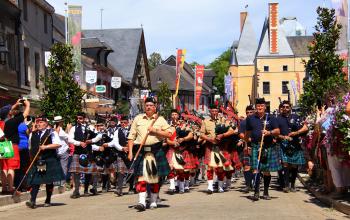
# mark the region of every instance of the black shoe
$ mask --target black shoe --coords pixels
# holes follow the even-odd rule
[[[254,201],[258,201],[260,198],[259,193],[254,193],[254,195],[250,198]]]
[[[51,203],[47,203],[45,202],[43,206],[46,207],[50,207],[51,205]]]
[[[207,195],[208,193],[209,195],[214,193],[213,192],[212,190],[208,189],[207,191]]]
[[[123,196],[122,190],[118,189],[114,191],[114,195],[115,194],[119,197]]]
[[[78,193],[73,193],[70,197],[70,198],[75,199],[80,198],[80,194]]]
[[[190,189],[185,189],[184,191],[185,193],[189,193],[190,191]]]
[[[143,204],[139,203],[137,205],[136,204],[134,208],[141,212],[141,211],[145,211],[146,209],[146,208]]]
[[[271,200],[271,196],[270,198],[269,194],[264,194],[263,197],[264,200]]]
[[[170,195],[174,195],[176,193],[176,189],[170,189],[166,192]]]
[[[28,201],[25,203],[28,208],[35,209],[37,207],[36,204],[31,201]]]
[[[91,190],[90,188],[90,193],[93,195],[97,195],[97,190],[93,188]],[[85,191],[84,194],[85,196]]]

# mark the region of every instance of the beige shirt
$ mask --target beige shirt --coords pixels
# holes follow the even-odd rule
[[[154,119],[153,116],[150,118],[147,117],[146,114],[141,114],[137,116],[136,116],[131,126],[131,127],[128,138],[130,140],[134,140],[135,145],[136,144],[140,144],[147,133],[147,131],[151,124]],[[170,126],[165,119],[161,116],[160,115],[153,126],[155,129],[159,129],[159,130],[171,132],[170,127]],[[147,139],[145,143],[145,145],[152,145],[162,141],[164,139],[150,134]]]
[[[206,135],[211,138],[215,138],[216,137],[215,130],[217,124],[226,124],[228,127],[228,122],[223,118],[216,120],[209,118],[211,119],[204,119],[201,126],[200,133]],[[232,130],[232,128],[229,128],[229,130]]]

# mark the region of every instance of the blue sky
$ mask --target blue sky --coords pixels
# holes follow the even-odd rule
[[[187,49],[187,53],[186,62],[196,61],[202,64],[208,64],[221,54],[225,50],[230,47],[233,41],[239,39],[239,13],[245,9],[245,5],[248,5],[247,10],[252,19],[252,23],[255,29],[258,38],[265,18],[267,13],[269,0],[97,0],[68,0],[68,4],[83,6],[83,29],[99,29],[101,21],[100,16],[101,12],[100,9],[103,8],[103,28],[137,28],[143,26],[145,34],[147,51],[148,55],[154,52],[159,52],[165,60],[170,54],[175,54],[176,48],[183,48]],[[316,9],[318,5],[329,7],[332,5],[330,0],[278,0],[273,2],[279,2],[279,18],[290,16],[296,17],[301,24],[307,28],[307,34],[311,36],[316,20]],[[66,0],[47,0],[50,4],[54,6],[57,13],[61,14],[65,14],[65,4]]]

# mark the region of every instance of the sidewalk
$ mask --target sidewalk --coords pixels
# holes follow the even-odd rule
[[[0,195],[0,207],[12,204],[21,202],[26,201],[30,199],[30,193],[29,191],[27,192],[23,192],[15,199],[11,196],[13,195]],[[43,186],[41,187],[37,197],[38,198],[46,197],[46,194],[45,185],[41,185]],[[54,187],[54,190],[53,195],[57,194],[61,194],[65,192],[63,187],[63,191],[59,191],[58,187]],[[0,189],[0,194],[1,192],[1,187]]]
[[[333,208],[348,215],[350,215],[350,196],[348,195],[341,199],[336,199],[332,198],[330,194],[326,194],[321,192],[321,187],[319,186],[314,186],[310,180],[309,175],[307,174],[299,173],[298,177],[300,181],[308,190],[310,192],[319,200],[327,205],[331,208]]]

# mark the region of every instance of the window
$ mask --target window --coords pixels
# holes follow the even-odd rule
[[[263,94],[270,94],[270,82],[263,82]]]
[[[27,0],[23,0],[23,17],[25,21],[28,21],[28,13]]]
[[[25,47],[24,48],[24,82],[26,86],[30,86],[30,84],[29,71],[28,73],[30,63],[29,56],[30,56],[29,52],[29,48]]]
[[[48,33],[47,24],[47,14],[44,14],[44,33]]]
[[[35,82],[36,88],[39,88],[40,74],[40,57],[39,53],[35,53],[35,57],[34,55],[35,61]]]
[[[269,70],[269,66],[264,66],[264,72],[268,72]]]
[[[7,53],[8,59],[8,65],[10,69],[16,71],[17,69],[17,51],[16,38],[14,34],[7,34],[7,43],[8,55]]]
[[[289,90],[288,92],[288,83],[290,82],[286,81],[282,81],[282,94],[288,94]]]
[[[288,65],[283,65],[283,71],[288,71]]]

